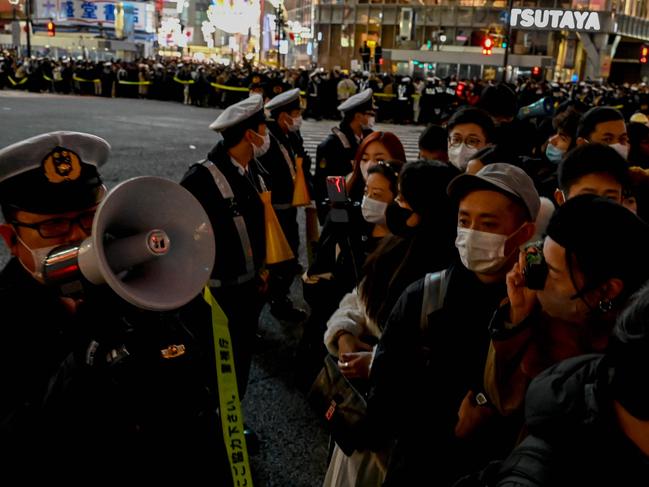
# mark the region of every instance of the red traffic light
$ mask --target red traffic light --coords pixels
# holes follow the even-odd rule
[[[466,86],[464,82],[459,82],[456,88],[455,95],[456,93],[456,96],[461,98],[464,92],[465,86]]]
[[[532,75],[537,76],[540,74],[540,67],[536,66],[535,65],[532,69]]]
[[[640,63],[644,63],[643,64],[647,63],[647,59],[649,58],[649,46],[645,45],[641,46]]]
[[[482,53],[485,55],[491,55],[492,53],[492,49],[494,45],[494,42],[492,38],[488,36],[485,36],[482,43],[482,48],[483,46]]]
[[[55,36],[55,26],[54,22],[50,21],[48,21],[47,24],[47,35],[51,37],[54,36]]]

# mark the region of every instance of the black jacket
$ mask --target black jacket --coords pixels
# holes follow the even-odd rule
[[[192,478],[209,475],[220,485],[230,483],[217,411],[218,399],[210,310],[200,296],[181,310],[162,313],[139,310],[123,301],[106,286],[87,286],[75,313],[67,311],[54,288],[38,284],[15,259],[8,263],[0,276],[0,304],[6,314],[20,319],[4,320],[1,330],[3,343],[10,344],[0,356],[0,388],[0,451],[5,472],[15,469],[24,478],[38,477],[46,472],[49,478],[61,476],[70,481],[91,469],[95,475],[125,475],[157,479],[180,469]],[[173,359],[165,359],[160,350],[183,344],[185,353]]]
[[[287,137],[276,122],[268,121],[267,126],[270,131],[271,144],[268,152],[259,158],[259,162],[264,168],[268,174],[270,190],[272,191],[272,199],[273,205],[290,206],[292,202],[294,189],[294,182],[292,174],[295,173],[295,159],[296,155],[293,150]],[[280,146],[281,144],[288,156],[289,160],[288,162]],[[292,167],[293,173],[288,165],[290,161]]]
[[[396,441],[384,485],[448,485],[464,472],[471,470],[472,462],[464,445],[455,439],[454,432],[459,407],[468,390],[480,391],[484,366],[489,344],[488,324],[499,303],[506,295],[505,283],[484,285],[475,275],[460,264],[450,266],[447,291],[443,307],[429,315],[427,329],[423,334],[420,328],[424,283],[422,278],[407,288],[395,306],[380,339],[370,373],[372,385],[368,401],[371,429],[382,436],[371,439],[375,447],[389,442],[391,435]]]
[[[246,274],[245,257],[238,231],[232,217],[239,214],[243,216],[251,244],[255,270],[259,270],[265,261],[265,240],[264,209],[258,193],[259,187],[255,188],[248,177],[241,175],[232,163],[222,141],[217,144],[208,157],[221,171],[229,183],[234,194],[234,202],[222,198],[208,169],[201,164],[194,164],[183,177],[181,184],[195,196],[207,213],[215,233],[216,254],[212,278],[227,282]],[[252,163],[249,170],[254,172],[254,178],[259,176],[259,168]]]
[[[609,384],[609,367],[606,358],[600,355],[585,355],[566,360],[546,370],[531,383],[526,396],[526,416],[530,434],[504,463],[499,474],[498,487],[538,487],[646,486],[649,478],[649,460],[619,429],[613,412]]]

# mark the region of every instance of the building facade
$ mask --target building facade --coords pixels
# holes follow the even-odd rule
[[[529,75],[536,66],[547,79],[566,81],[577,78],[629,80],[639,79],[646,74],[638,56],[642,43],[649,40],[648,0],[576,0],[569,2],[550,0],[513,1],[514,9],[584,12],[597,12],[602,21],[601,30],[583,31],[569,25],[557,29],[516,26],[509,32],[510,17],[507,2],[503,0],[377,0],[314,0],[314,29],[318,64],[330,68],[354,69],[361,66],[361,47],[366,43],[371,50],[372,68],[411,74],[489,78],[501,75],[505,46],[509,46],[508,64],[512,67],[507,76]],[[493,42],[491,55],[483,55],[483,44],[488,36]],[[382,47],[383,65],[374,66],[376,47]]]

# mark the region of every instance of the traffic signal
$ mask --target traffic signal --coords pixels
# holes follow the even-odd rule
[[[48,21],[47,24],[47,35],[51,37],[55,36],[55,25],[53,21]]]
[[[649,46],[643,44],[641,47],[640,56],[639,62],[643,64],[647,63],[649,56]]]
[[[486,35],[483,40],[482,45],[482,53],[485,55],[491,55],[492,53],[492,49],[494,45],[494,41],[493,40],[490,36]]]
[[[462,98],[466,85],[464,82],[459,82],[457,85],[455,92],[455,93],[458,98]]]
[[[541,78],[542,69],[538,66],[534,66],[531,71],[532,78],[537,80]]]

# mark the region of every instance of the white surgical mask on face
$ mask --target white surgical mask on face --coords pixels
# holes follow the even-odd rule
[[[455,244],[463,264],[469,270],[482,273],[494,273],[500,271],[503,266],[517,249],[515,248],[509,255],[505,255],[505,245],[508,239],[515,234],[518,230],[510,236],[485,232],[459,227],[458,226]]]
[[[291,132],[295,132],[299,131],[302,125],[303,120],[302,116],[300,116],[292,118],[292,124],[287,129]]]
[[[376,200],[366,196],[364,196],[362,201],[361,208],[362,213],[363,217],[367,222],[377,224],[385,224],[385,212],[388,205],[387,203]]]
[[[262,156],[267,153],[270,147],[270,136],[268,132],[263,136],[255,132],[253,132],[264,140],[261,146],[257,146],[254,144],[252,144],[254,158],[258,158]]]
[[[367,124],[363,124],[362,127],[364,129],[371,129],[374,127],[375,123],[375,117],[371,116],[372,117],[368,117],[368,121]]]
[[[465,172],[469,161],[473,158],[473,156],[477,153],[478,149],[470,148],[465,144],[463,142],[462,144],[448,148],[448,154],[449,162],[461,171]]]
[[[612,148],[626,160],[627,160],[629,152],[629,145],[625,145],[618,143],[614,144],[612,144],[608,146]]]
[[[61,244],[35,249],[30,248],[16,233],[16,237],[18,241],[30,254],[33,260],[34,270],[29,269],[22,259],[18,259],[23,268],[39,282],[44,283],[44,277],[43,273],[44,263],[51,250],[63,244]]]

